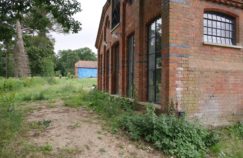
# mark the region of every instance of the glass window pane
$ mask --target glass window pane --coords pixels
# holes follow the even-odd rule
[[[155,95],[154,94],[154,86],[153,85],[149,85],[148,98],[149,102],[154,102]]]
[[[204,15],[204,19],[205,18],[209,17],[206,15],[209,15],[205,13]]]
[[[208,42],[208,40],[207,35],[204,35],[204,41],[207,42]]]
[[[156,69],[156,87],[154,88],[156,88],[155,92],[156,90],[156,103],[160,103],[160,101],[161,95],[160,97],[161,93],[161,69]]]
[[[208,14],[208,18],[211,19],[212,19],[212,14]]]
[[[154,22],[151,26],[149,32],[150,30],[149,34],[150,38],[155,36],[156,26]]]
[[[213,26],[213,22],[210,20],[208,20],[208,27],[212,27]]]
[[[221,27],[221,22],[217,22],[217,28],[220,29]]]
[[[204,41],[215,43],[220,43],[232,44],[236,44],[232,42],[235,41],[233,33],[235,33],[234,27],[233,27],[235,24],[235,19],[232,18],[232,17],[225,15],[221,14],[223,13],[210,12],[206,12],[204,16]],[[223,37],[225,38],[222,38]]]
[[[224,23],[221,24],[221,29],[225,29],[226,28],[226,24]]]
[[[230,28],[229,24],[226,24],[226,30],[229,30]]]
[[[160,83],[158,79],[159,78],[161,78],[161,73],[157,73],[156,69],[161,69],[161,52],[160,54],[162,44],[161,41],[161,34],[162,36],[161,25],[162,21],[161,18],[159,19],[154,21],[149,27],[148,46],[148,100],[151,102],[157,102],[157,104],[160,100],[160,88]]]
[[[208,28],[208,35],[212,35],[213,33],[213,32],[212,28]]]
[[[217,30],[217,36],[221,36],[221,30]]]
[[[213,29],[213,35],[216,36],[217,34],[217,30],[215,29]]]
[[[217,20],[220,21],[221,21],[221,17],[219,16],[217,16]]]
[[[131,35],[128,39],[128,64],[127,62],[128,66],[128,79],[127,83],[128,81],[127,87],[128,85],[127,89],[128,93],[128,97],[133,97],[134,87],[133,89],[134,85],[134,48],[135,46],[134,35]]]
[[[153,39],[150,39],[149,44],[149,54],[156,52],[155,51],[155,38],[151,38]]]

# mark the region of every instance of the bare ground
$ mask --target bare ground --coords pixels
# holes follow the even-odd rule
[[[51,154],[34,156],[37,157],[50,157],[91,158],[159,158],[163,157],[161,153],[142,143],[138,143],[130,141],[127,137],[123,136],[120,134],[112,134],[103,128],[103,123],[96,114],[84,108],[75,109],[66,107],[64,107],[62,101],[58,101],[58,102],[51,106],[47,104],[41,105],[32,112],[30,114],[27,119],[28,123],[35,122],[46,120],[50,120],[50,126],[42,132],[32,129],[28,134],[28,140],[36,146],[42,146],[48,144],[52,147]]]

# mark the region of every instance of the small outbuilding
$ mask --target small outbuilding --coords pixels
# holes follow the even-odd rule
[[[77,61],[79,62],[75,63],[75,76],[79,78],[97,78],[97,61]]]

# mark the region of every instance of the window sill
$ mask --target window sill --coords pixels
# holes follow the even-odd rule
[[[111,29],[111,33],[119,27],[120,23],[119,23]]]
[[[161,109],[161,105],[156,103],[146,102],[139,102],[137,103],[146,107],[147,105],[151,105],[155,107],[155,109],[160,110]]]
[[[214,43],[204,42],[202,43],[205,45],[214,46],[221,47],[230,48],[239,49],[243,49],[243,47],[242,46],[232,45],[216,44]]]
[[[147,102],[143,102],[140,101],[136,102],[140,105],[144,106],[146,110],[146,106],[148,105],[152,105],[156,108],[154,109],[160,110],[161,109],[161,105],[156,103]],[[129,101],[134,102],[135,100],[136,99],[125,97],[123,97],[117,94],[111,94],[109,95],[117,98],[123,98],[128,100]],[[107,94],[109,94],[108,92]]]

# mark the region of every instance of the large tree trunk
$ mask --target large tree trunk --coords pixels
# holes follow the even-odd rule
[[[25,51],[23,38],[21,24],[19,20],[17,20],[16,23],[16,31],[17,35],[16,44],[14,52],[15,64],[15,77],[26,77],[30,76],[30,72],[29,63],[28,57]]]

